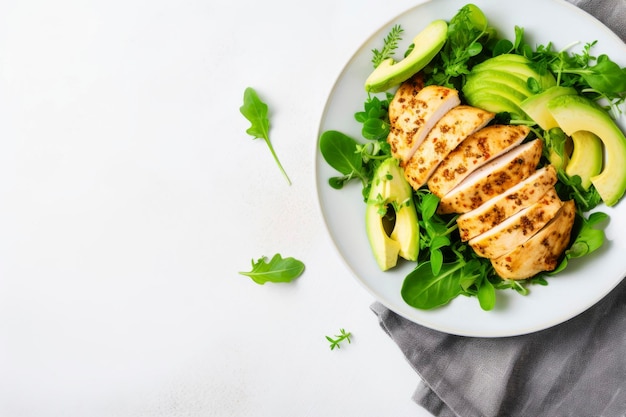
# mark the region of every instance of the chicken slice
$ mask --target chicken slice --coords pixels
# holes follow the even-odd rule
[[[547,165],[534,172],[531,176],[499,195],[489,200],[477,208],[471,211],[460,215],[457,219],[457,223],[460,235],[462,241],[467,241],[481,234],[486,232],[522,209],[531,205],[538,201],[544,194],[554,186],[557,180],[556,171],[552,165]]]
[[[396,94],[390,104],[390,131],[387,138],[393,156],[400,161],[401,166],[405,165],[428,133],[439,119],[450,110],[460,104],[458,90],[440,86],[430,85],[419,89],[415,95],[410,95],[402,91],[400,95]],[[408,91],[417,91],[412,88]]]
[[[442,198],[437,209],[439,214],[454,213],[465,213],[474,209],[490,199],[502,193],[527,178],[536,171],[542,152],[542,139],[536,139],[516,147],[487,164],[482,166],[473,172],[456,187]]]
[[[450,191],[473,171],[493,159],[501,155],[522,142],[530,131],[529,127],[518,125],[501,125],[497,124],[485,127],[470,135],[441,162],[427,182],[429,188],[431,192],[441,198]]]
[[[553,218],[559,210],[563,204],[553,187],[541,198],[535,203],[508,218],[497,226],[486,232],[470,240],[469,244],[474,250],[477,255],[487,258],[496,258],[510,252],[518,245],[527,241]]]
[[[403,112],[407,102],[411,101],[425,85],[422,72],[419,72],[411,77],[411,78],[400,84],[392,100],[389,104],[388,113],[391,124],[395,124],[398,118]]]
[[[526,279],[544,271],[551,271],[555,269],[562,254],[569,244],[571,233],[575,218],[576,210],[573,199],[565,202],[553,220],[527,241],[517,246],[510,252],[500,257],[491,260],[492,265],[499,276],[505,279]]]
[[[404,167],[406,179],[416,191],[425,184],[441,161],[469,135],[484,127],[494,118],[495,114],[475,107],[464,105],[459,105],[446,113],[433,127]]]

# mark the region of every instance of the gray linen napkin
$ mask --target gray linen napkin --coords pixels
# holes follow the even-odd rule
[[[413,399],[436,417],[626,417],[626,279],[602,301],[582,314],[558,326],[528,335],[504,338],[473,338],[445,334],[414,323],[396,314],[377,302],[371,306],[381,325],[400,349],[421,379]],[[569,0],[574,4],[602,21],[626,42],[626,0]]]
[[[626,0],[567,0],[571,3],[575,5],[598,19],[619,36],[622,40],[626,42]]]

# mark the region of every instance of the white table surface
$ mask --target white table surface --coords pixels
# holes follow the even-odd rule
[[[317,205],[313,165],[317,130],[327,96],[347,60],[370,34],[419,0],[373,1],[320,0],[312,2],[232,0],[108,0],[3,0],[0,5],[0,417],[319,416],[429,416],[410,399],[419,379],[394,343],[383,332],[370,308],[373,298],[353,278],[332,245]],[[246,86],[253,86],[271,107],[272,142],[293,184],[287,185],[264,143],[245,134],[249,124],[238,111]],[[306,264],[306,272],[294,283],[258,285],[237,272],[249,270],[251,260],[276,253],[296,257]],[[332,352],[324,336],[336,334],[341,327],[353,333],[352,343]]]

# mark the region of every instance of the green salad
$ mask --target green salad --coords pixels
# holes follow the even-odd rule
[[[355,122],[361,124],[361,137],[355,138],[336,130],[323,131],[318,142],[323,159],[339,174],[328,179],[329,186],[339,190],[352,181],[360,183],[366,211],[365,222],[373,254],[382,270],[392,269],[397,262],[414,262],[415,266],[404,279],[400,294],[406,303],[418,309],[433,309],[444,305],[460,295],[475,297],[483,310],[494,309],[497,290],[512,290],[527,296],[531,285],[547,285],[551,276],[567,268],[569,260],[588,255],[603,246],[608,215],[601,211],[601,205],[612,206],[619,203],[626,190],[626,137],[614,121],[623,110],[626,97],[626,71],[606,55],[594,55],[595,40],[581,46],[575,51],[575,44],[557,51],[551,43],[535,46],[525,43],[523,27],[514,27],[514,39],[505,39],[489,24],[488,17],[475,4],[466,4],[453,17],[432,22],[416,35],[406,52],[398,51],[398,45],[405,33],[401,25],[394,25],[381,42],[381,48],[372,50],[372,73],[363,81],[367,98],[353,115]],[[540,139],[543,145],[539,166],[553,165],[558,178],[554,187],[560,199],[575,202],[575,217],[567,245],[554,267],[523,279],[504,278],[496,272],[490,259],[478,255],[466,240],[461,239],[457,222],[460,213],[441,213],[438,209],[441,199],[425,185],[416,189],[408,184],[401,174],[402,165],[394,155],[388,139],[392,126],[388,110],[398,88],[418,73],[424,86],[441,86],[458,91],[461,104],[484,109],[495,114],[490,124],[525,126],[529,132],[524,141]]]

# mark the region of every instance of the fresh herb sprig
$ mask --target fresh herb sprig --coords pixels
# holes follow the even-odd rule
[[[245,131],[255,139],[263,139],[266,143],[276,163],[290,186],[291,181],[279,160],[271,142],[269,136],[270,122],[268,116],[268,105],[261,100],[256,90],[251,87],[247,87],[244,92],[243,104],[240,108],[240,112],[252,125]]]
[[[349,343],[351,343],[350,337],[353,335],[349,332],[346,332],[345,329],[341,328],[340,330],[340,334],[339,335],[335,335],[334,338],[330,336],[326,336],[326,340],[331,343],[330,344],[330,349],[334,351],[335,348],[340,349],[340,345],[344,340],[348,342]]]
[[[305,266],[303,262],[292,257],[283,258],[280,254],[275,254],[268,263],[268,257],[261,257],[256,261],[252,260],[252,269],[248,272],[238,272],[241,274],[249,277],[258,284],[262,285],[268,282],[279,283],[290,282],[296,279],[304,272]]]
[[[372,51],[373,56],[372,61],[374,68],[378,67],[380,63],[389,58],[392,58],[394,53],[398,47],[398,43],[402,40],[401,36],[404,30],[400,25],[394,25],[391,29],[383,41],[383,47],[379,50],[374,48]]]

